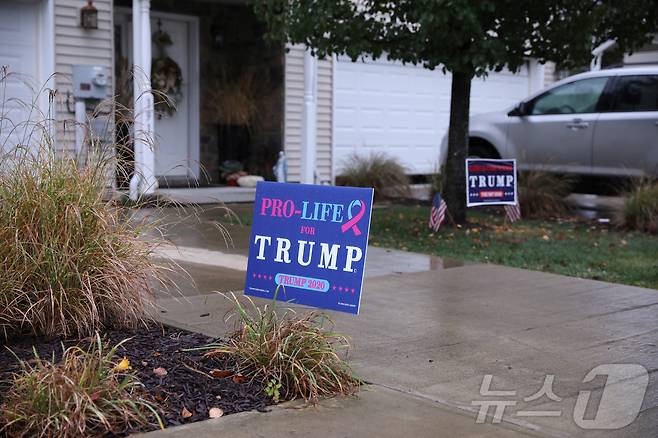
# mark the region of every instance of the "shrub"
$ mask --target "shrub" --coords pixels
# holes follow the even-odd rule
[[[404,166],[395,158],[382,154],[374,154],[367,156],[362,156],[355,154],[351,154],[346,160],[342,173],[337,178],[337,183],[341,185],[373,188],[375,192],[375,198],[379,199],[401,197],[409,196],[409,181]]]
[[[133,327],[143,320],[151,292],[150,279],[157,278],[158,269],[150,257],[154,245],[140,238],[142,224],[130,220],[125,210],[104,199],[107,177],[106,167],[101,163],[80,169],[75,160],[55,158],[45,146],[38,156],[15,151],[0,160],[0,261],[0,328],[6,338],[10,333],[31,333],[37,335],[87,336],[104,327]]]
[[[626,193],[624,204],[618,218],[622,225],[636,230],[653,233],[658,233],[658,182],[654,181],[642,180],[635,183],[631,190]]]
[[[35,355],[35,359],[29,362],[21,361],[21,372],[15,374],[0,409],[0,432],[9,437],[71,438],[78,437],[105,436],[109,433],[123,433],[134,427],[149,425],[154,418],[163,427],[159,417],[152,405],[140,396],[140,385],[124,360],[118,364],[113,363],[113,357],[121,343],[104,354],[100,336],[85,350],[77,346],[66,349],[60,362],[44,360]]]
[[[565,198],[570,194],[575,182],[574,177],[563,175],[559,175],[542,171],[528,171],[519,173],[518,191],[519,189],[519,200],[522,216],[526,218],[548,218],[563,215],[569,211],[570,207]]]
[[[238,319],[239,327],[228,340],[219,345],[212,346],[208,356],[228,354],[235,359],[242,374],[258,379],[262,382],[264,388],[275,388],[287,397],[302,397],[308,401],[316,402],[319,396],[353,393],[361,382],[353,376],[348,365],[340,354],[340,350],[346,350],[349,346],[347,339],[341,335],[324,329],[325,324],[330,322],[326,315],[314,311],[299,315],[288,309],[280,316],[275,309],[276,300],[270,305],[259,309],[250,298],[246,307],[233,296],[234,312]]]

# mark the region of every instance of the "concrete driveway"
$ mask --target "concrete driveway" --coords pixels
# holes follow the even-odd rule
[[[335,416],[310,412],[295,422],[263,430],[263,436],[286,436],[303,431],[303,418],[312,425],[360,413],[354,421],[371,422],[373,428],[347,433],[342,429],[320,436],[367,436],[375,430],[381,436],[397,436],[404,431],[420,436],[526,436],[595,436],[636,437],[655,436],[658,429],[658,388],[655,371],[658,367],[658,291],[483,264],[463,265],[434,257],[369,247],[361,315],[332,314],[337,330],[352,337],[351,363],[357,373],[372,384],[376,395],[369,393],[358,400],[331,401]],[[159,316],[164,322],[214,335],[225,334],[224,318],[229,309],[227,301],[214,291],[240,290],[243,283],[243,263],[250,229],[244,226],[230,226],[236,246],[227,249],[208,214],[184,233],[181,223],[170,229],[172,240],[179,248],[164,248],[165,253],[188,271],[177,279],[182,297],[158,296]],[[198,432],[210,426],[216,433],[233,431],[257,421],[278,425],[278,409],[269,420],[261,414],[237,417],[213,429],[211,421],[189,426]],[[389,412],[393,418],[399,417],[398,427],[380,429],[382,410],[397,402],[402,406]],[[165,431],[167,437],[188,434],[185,429]],[[425,413],[415,417],[405,417],[405,412]],[[585,381],[588,373],[599,365],[593,376]],[[625,427],[607,430],[600,427],[617,427],[629,422]],[[478,417],[485,424],[475,424]],[[640,411],[635,418],[636,404]]]

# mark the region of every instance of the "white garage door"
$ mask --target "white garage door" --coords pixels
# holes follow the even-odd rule
[[[347,59],[338,59],[334,81],[335,86],[334,161],[337,176],[350,154],[366,155],[370,153],[384,152],[398,158],[408,169],[410,174],[425,174],[434,172],[437,166],[441,140],[449,125],[451,77],[440,72],[387,61],[370,61],[353,63]],[[485,80],[475,79],[472,85],[471,114],[503,109],[528,96],[530,87],[527,67],[517,73],[503,72],[490,74]]]
[[[35,129],[26,122],[30,116],[32,102],[35,96],[35,92],[38,88],[38,29],[37,25],[38,15],[38,1],[0,1],[0,66],[10,73],[0,84],[0,143],[5,151],[20,143],[28,144],[32,133]],[[0,77],[5,76],[3,72]]]

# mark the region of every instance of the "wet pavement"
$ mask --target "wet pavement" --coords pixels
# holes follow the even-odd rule
[[[247,423],[259,422],[253,430],[272,437],[301,433],[324,424],[328,432],[322,436],[360,436],[357,429],[337,430],[335,424],[349,411],[362,412],[355,419],[375,426],[382,421],[379,409],[386,410],[398,402],[400,413],[390,412],[406,430],[422,436],[438,436],[440,428],[448,436],[486,436],[498,434],[500,426],[513,437],[529,433],[541,436],[606,436],[633,437],[654,436],[658,426],[658,317],[658,291],[485,264],[464,265],[428,256],[373,247],[368,250],[361,315],[331,314],[337,330],[352,337],[351,362],[356,372],[377,388],[387,389],[385,394],[338,402],[334,416],[307,411],[295,424],[276,421],[268,428],[268,417],[254,413]],[[158,295],[158,317],[164,322],[216,336],[227,332],[224,320],[230,308],[228,300],[214,291],[239,291],[244,282],[243,264],[250,231],[247,225],[228,224],[234,243],[228,247],[214,221],[226,223],[217,211],[206,211],[168,227],[166,237],[182,248],[168,248],[168,256],[186,270],[179,282],[181,296]],[[604,399],[605,375],[584,383],[587,373],[601,364],[638,364],[648,370],[648,389],[637,420],[619,430],[586,430],[577,425],[577,405],[582,391],[590,391],[593,402],[587,406],[587,418],[594,418],[598,401]],[[506,403],[502,422],[498,426],[474,424],[482,401]],[[632,391],[622,392],[615,401],[618,413],[631,409]],[[549,376],[553,376],[552,388],[558,400],[542,395],[534,397]],[[497,396],[482,393],[483,378],[491,374],[491,390],[508,391]],[[209,426],[214,436],[236,429]],[[555,413],[539,417],[527,413],[540,411]],[[485,422],[492,423],[495,408],[491,408]],[[238,215],[249,215],[249,207],[241,206]],[[458,434],[462,419],[470,426]],[[397,436],[393,427],[382,436]],[[413,417],[410,412],[434,412]],[[178,436],[174,429],[163,436]],[[623,381],[634,381],[630,374]],[[418,430],[424,424],[431,428]]]
[[[469,437],[516,438],[537,436],[521,428],[508,425],[475,425],[471,417],[459,412],[439,407],[431,401],[382,387],[367,386],[357,397],[325,399],[317,406],[304,406],[299,402],[287,403],[274,408],[268,414],[241,413],[214,420],[208,420],[149,434],[149,438],[156,435],[163,438],[212,438],[224,436],[234,438],[261,437],[399,437],[434,438],[442,436],[451,437]]]

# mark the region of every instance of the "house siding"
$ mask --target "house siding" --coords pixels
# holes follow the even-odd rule
[[[290,46],[286,54],[285,65],[284,109],[285,113],[284,122],[284,148],[288,162],[288,180],[292,182],[299,182],[301,178],[301,150],[304,103],[304,50],[302,46]],[[317,143],[315,168],[317,173],[318,182],[331,182],[332,156],[332,103],[333,71],[332,60],[319,60],[317,70]]]
[[[56,107],[57,131],[57,145],[59,152],[63,155],[71,154],[74,149],[74,115],[69,112],[66,105],[67,93],[72,92],[72,66],[76,64],[91,64],[106,67],[109,78],[108,97],[112,96],[113,72],[113,0],[95,0],[93,4],[98,10],[98,29],[92,30],[82,29],[79,24],[80,9],[85,3],[78,0],[54,0],[54,23],[55,39],[54,43],[56,76],[55,81],[55,86],[57,90]],[[71,98],[70,107],[73,103]]]

